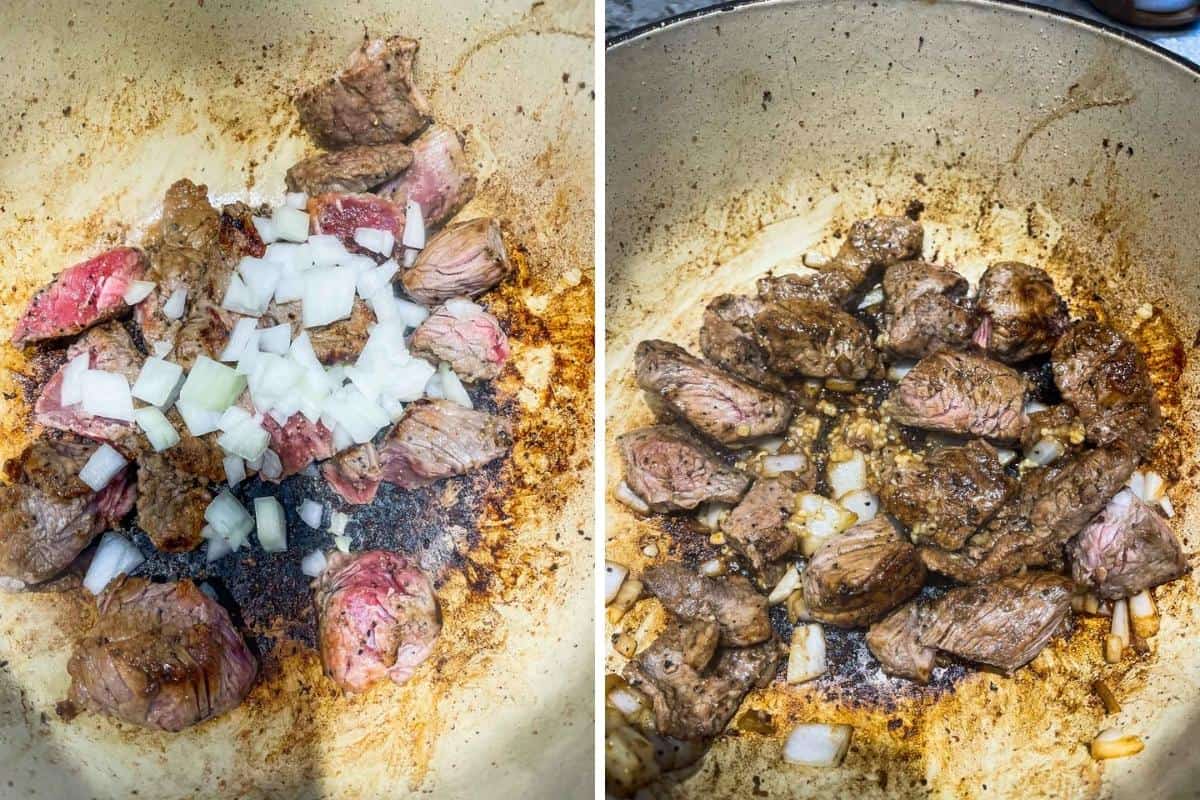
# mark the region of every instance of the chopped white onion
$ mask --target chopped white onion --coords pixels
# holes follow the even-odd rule
[[[786,601],[789,596],[801,586],[801,576],[795,565],[791,564],[778,582],[768,595],[768,605],[777,605]]]
[[[162,312],[168,319],[175,320],[181,319],[186,309],[186,303],[188,292],[187,287],[180,287],[174,291],[162,307]]]
[[[855,514],[857,519],[855,524],[867,522],[875,518],[878,513],[880,505],[877,497],[868,490],[861,490],[844,495],[838,502],[847,510]]]
[[[783,758],[788,763],[813,767],[832,767],[841,764],[848,749],[853,728],[848,725],[836,725],[817,723],[805,723],[797,726],[789,736],[784,745]]]
[[[765,457],[761,460],[762,474],[767,477],[775,477],[788,472],[799,472],[804,470],[809,462],[807,458],[803,453],[772,454]]]
[[[285,194],[284,199],[287,206],[295,209],[302,210],[306,208],[308,201],[308,195],[303,192],[291,192]]]
[[[335,536],[344,534],[350,519],[349,515],[343,512],[338,511],[334,511],[331,516],[329,530]]]
[[[628,719],[635,715],[645,707],[645,697],[627,685],[619,685],[611,690],[607,696],[609,702]]]
[[[346,249],[338,237],[326,233],[309,237],[308,242],[313,260],[317,267],[331,267],[347,263],[351,255]]]
[[[628,574],[628,570],[624,565],[611,561],[605,561],[605,568],[604,582],[605,594],[605,605],[611,603],[618,593]]]
[[[106,442],[95,450],[79,472],[79,478],[95,492],[103,490],[128,464],[128,460]]]
[[[223,362],[236,362],[241,360],[248,347],[257,348],[257,320],[251,317],[243,317],[236,322],[230,336],[228,343],[219,356],[219,360]]]
[[[307,576],[315,578],[320,576],[324,572],[328,565],[327,559],[325,553],[320,550],[315,550],[306,555],[301,561],[301,571]]]
[[[1129,597],[1127,602],[1131,628],[1141,639],[1146,639],[1157,634],[1159,627],[1159,618],[1153,597],[1148,589]]]
[[[377,293],[386,288],[391,295],[390,284],[399,268],[395,260],[389,259],[379,266],[365,271],[359,275],[357,283],[357,291],[364,300],[372,300]]]
[[[849,493],[864,490],[867,486],[867,467],[865,458],[861,452],[853,450],[849,458],[841,461],[830,461],[827,468],[827,477],[833,499],[838,499]]]
[[[266,310],[275,294],[278,284],[282,277],[282,266],[273,262],[250,256],[245,256],[239,262],[238,269],[246,288],[253,299],[254,308],[262,310],[259,314]]]
[[[422,208],[415,200],[409,199],[406,204],[405,217],[405,226],[401,243],[406,247],[419,250],[425,248],[426,234]]]
[[[231,553],[234,549],[228,540],[212,531],[211,526],[206,526],[205,529],[210,535],[203,537],[207,539],[206,558],[206,563],[212,563]]]
[[[650,513],[650,506],[628,486],[626,482],[622,481],[618,486],[614,492],[614,496],[625,505],[638,512],[643,514]]]
[[[786,673],[786,683],[791,684],[798,684],[814,679],[825,673],[827,668],[826,655],[826,645],[822,626],[818,624],[796,625],[793,630]]]
[[[144,558],[136,546],[123,536],[113,531],[107,531],[102,537],[83,580],[84,587],[93,595],[99,595],[114,578],[123,573],[128,575],[143,562]]]
[[[390,257],[395,245],[395,236],[391,231],[379,229],[365,228],[356,228],[353,235],[355,243],[367,250]]]
[[[1002,466],[1006,466],[1014,461],[1018,455],[1015,450],[1004,448],[996,448],[996,452],[999,462]]]
[[[429,315],[429,311],[424,307],[412,301],[401,298],[396,298],[396,304],[399,317],[407,328],[417,328]]]
[[[702,574],[708,577],[716,577],[724,574],[727,570],[727,564],[722,558],[712,558],[701,563],[698,567],[698,571]]]
[[[350,552],[351,540],[349,536],[343,535],[338,535],[333,537],[333,539],[335,546],[340,552],[348,554]]]
[[[867,292],[857,306],[860,310],[881,304],[885,300],[882,285],[877,285]]]
[[[240,424],[254,417],[250,412],[240,406],[234,405],[225,410],[221,415],[218,424],[219,429],[223,431],[228,431]]]
[[[309,328],[323,326],[350,316],[352,312],[355,298],[357,277],[354,272],[344,267],[336,268],[317,268],[304,274],[305,287],[302,296],[303,310],[302,314],[304,327]]]
[[[1048,410],[1048,406],[1040,401],[1034,400],[1030,400],[1025,403],[1023,410],[1026,416]]]
[[[266,244],[274,243],[278,238],[276,230],[272,219],[267,217],[252,216],[252,223],[261,240]]]
[[[1164,494],[1159,503],[1166,517],[1169,519],[1175,517],[1175,511],[1172,503],[1169,497]]]
[[[1121,640],[1123,647],[1128,647],[1131,641],[1131,637],[1128,602],[1124,599],[1114,601],[1111,623],[1111,634],[1117,637]]]
[[[206,508],[204,517],[216,534],[226,539],[234,549],[240,548],[246,541],[249,534],[254,527],[254,520],[238,500],[227,490],[223,490]]]
[[[221,304],[222,308],[236,313],[254,317],[261,316],[266,310],[268,303],[257,296],[246,284],[240,275],[234,274],[231,278]]]
[[[275,208],[272,218],[272,222],[278,239],[293,242],[303,242],[308,238],[309,230],[309,215],[300,209],[287,205]]]
[[[1037,442],[1033,446],[1025,456],[1025,464],[1039,467],[1043,467],[1054,462],[1066,452],[1062,443],[1053,437],[1044,437]]]
[[[122,374],[89,369],[80,376],[81,401],[83,411],[90,415],[128,422],[133,422],[133,399],[128,381]]]
[[[165,358],[170,354],[174,346],[173,341],[167,340],[163,341],[154,342],[151,348],[152,355],[161,358]]]
[[[227,483],[230,488],[234,488],[246,478],[246,465],[244,459],[234,456],[226,456],[223,460],[223,465]]]
[[[356,444],[363,444],[370,441],[380,430],[391,423],[390,417],[374,402],[369,399],[354,385],[348,385],[331,393],[323,405],[323,412],[328,412],[337,424],[346,429]]]
[[[804,556],[811,556],[825,542],[854,525],[857,521],[857,516],[840,505],[818,494],[806,492],[797,496],[796,511],[791,519],[802,526],[801,551]]]
[[[888,380],[894,382],[898,382],[904,378],[912,369],[916,363],[912,361],[901,361],[889,365],[886,375]]]
[[[447,400],[469,409],[474,408],[470,397],[463,384],[447,363],[443,362],[439,367],[442,380],[442,389]]]
[[[274,481],[282,478],[283,474],[283,469],[281,460],[278,454],[273,450],[269,448],[263,453],[261,466],[259,468],[259,473],[265,479]]]
[[[332,430],[332,440],[335,452],[339,453],[351,448],[356,444],[352,435],[341,424],[335,424]]]
[[[90,356],[86,351],[70,360],[63,371],[63,378],[60,394],[60,401],[63,406],[67,407],[81,403],[83,398],[82,377],[89,370]]]
[[[403,267],[406,269],[411,268],[414,264],[420,252],[419,250],[411,248],[404,248],[402,259]]]
[[[146,298],[153,292],[157,285],[155,282],[138,280],[130,281],[130,283],[123,296],[124,301],[127,305],[132,306],[136,305]]]
[[[235,402],[247,385],[247,378],[233,369],[217,362],[206,356],[200,356],[195,362],[180,392],[180,401],[201,409],[219,412],[223,412]]]
[[[311,528],[319,530],[321,526],[324,510],[324,506],[316,501],[309,499],[305,499],[302,503],[299,509],[299,515],[302,521]]]
[[[259,347],[262,352],[284,355],[288,354],[291,346],[291,326],[287,324],[281,324],[261,331],[259,338]]]
[[[257,537],[263,550],[267,552],[281,552],[287,549],[286,524],[283,508],[277,499],[273,497],[259,497],[254,500],[255,516]]]
[[[145,360],[131,391],[133,397],[160,408],[169,408],[180,388],[183,377],[183,369],[180,365],[155,357],[150,357]]]
[[[142,429],[151,445],[156,452],[162,452],[178,444],[180,440],[180,435],[165,415],[158,407],[149,406],[135,410],[134,415],[137,425]]]
[[[222,416],[222,412],[201,408],[185,401],[180,399],[174,406],[178,410],[190,434],[197,437],[219,430],[219,422]]]
[[[256,419],[250,418],[239,423],[223,433],[216,442],[226,453],[240,457],[248,461],[255,461],[265,454],[270,442],[270,435]]]

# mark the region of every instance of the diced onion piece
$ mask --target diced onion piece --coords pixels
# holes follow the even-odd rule
[[[788,472],[801,472],[807,467],[808,461],[807,457],[801,453],[766,455],[761,461],[761,472],[766,477],[775,477]]]
[[[246,478],[246,466],[245,462],[242,458],[234,456],[226,456],[223,460],[224,471],[226,475],[226,480],[229,487],[234,488]]]
[[[315,578],[320,576],[324,572],[328,565],[327,558],[324,552],[320,550],[315,550],[304,556],[301,562],[301,571],[307,576]]]
[[[166,358],[166,356],[170,354],[174,347],[173,342],[168,340],[155,342],[151,347],[151,354],[160,358]]]
[[[757,449],[769,454],[777,454],[785,443],[784,437],[768,437],[758,440],[756,444]]]
[[[332,430],[332,437],[335,453],[339,453],[352,447],[356,444],[354,438],[341,424],[335,424]]]
[[[335,546],[340,552],[348,554],[350,552],[351,540],[349,536],[343,535],[338,535],[333,537],[333,539]]]
[[[1140,638],[1144,639],[1157,635],[1159,628],[1159,616],[1152,596],[1149,590],[1144,590],[1139,593],[1128,598],[1128,609],[1132,631]]]
[[[391,282],[399,268],[398,264],[393,259],[389,259],[379,266],[365,271],[359,275],[357,283],[357,291],[362,298],[369,301],[381,290],[386,288],[391,295]]]
[[[627,578],[621,585],[616,595],[608,604],[606,615],[611,624],[617,624],[624,615],[637,601],[640,597],[644,588],[641,581],[633,578]]]
[[[257,537],[263,550],[267,552],[281,552],[287,549],[286,528],[286,523],[282,506],[275,497],[257,497],[254,502]]]
[[[415,263],[420,251],[412,248],[405,248],[403,252],[402,262],[404,268],[411,268]]]
[[[864,295],[858,305],[858,309],[864,309],[881,304],[885,300],[882,285],[877,285]]]
[[[226,453],[240,457],[248,461],[255,461],[265,454],[270,442],[270,434],[253,418],[249,418],[235,425],[224,433],[218,438],[217,443]]]
[[[657,763],[655,745],[638,730],[626,724],[617,724],[606,730],[604,745],[604,770],[606,783],[610,783],[621,796],[633,797],[638,789],[653,783],[659,778],[663,768]]]
[[[156,287],[157,283],[149,281],[136,280],[131,281],[123,296],[123,300],[127,305],[132,306],[136,305],[150,295]]]
[[[616,597],[628,574],[628,569],[624,565],[611,561],[605,561],[605,568],[604,582],[605,592],[605,605],[610,604]]]
[[[402,244],[406,247],[419,250],[425,248],[426,234],[422,208],[415,200],[409,199],[406,204],[405,219],[405,226],[402,238]]]
[[[236,362],[241,360],[248,347],[254,346],[257,350],[257,338],[256,333],[257,319],[246,317],[238,320],[235,324],[227,344],[219,356],[219,360],[223,362]]]
[[[150,357],[145,360],[131,391],[133,397],[160,408],[169,407],[179,388],[183,377],[183,369],[180,365],[155,357]]]
[[[1025,456],[1024,464],[1039,467],[1046,466],[1054,462],[1064,454],[1065,449],[1062,443],[1055,438],[1049,437],[1044,437],[1037,442],[1033,446]]]
[[[898,382],[904,378],[908,373],[915,366],[915,362],[909,361],[901,361],[889,365],[886,375],[888,380],[894,382]]]
[[[326,233],[309,237],[308,242],[314,262],[317,267],[331,267],[344,264],[348,261],[351,255],[346,249],[338,237]]]
[[[724,560],[720,558],[713,558],[701,563],[697,570],[702,574],[709,577],[716,577],[725,574],[728,566]]]
[[[1040,401],[1034,400],[1030,400],[1025,403],[1023,410],[1026,415],[1037,413],[1048,410],[1048,406]]]
[[[786,673],[786,683],[791,684],[799,684],[815,678],[825,673],[827,669],[825,640],[822,626],[818,624],[797,625],[793,630]]]
[[[879,500],[873,493],[867,490],[860,490],[843,496],[838,502],[846,509],[857,516],[856,524],[867,522],[875,518],[880,508]]]
[[[175,405],[191,435],[197,437],[219,430],[219,422],[222,416],[222,412],[203,409],[180,399]]]
[[[607,699],[626,719],[631,718],[647,707],[646,697],[626,684],[622,683],[608,692]]]
[[[1018,453],[1014,450],[1005,448],[996,448],[996,452],[999,462],[1002,466],[1006,466],[1013,462],[1017,457]]]
[[[823,544],[831,538],[843,532],[857,522],[857,516],[833,501],[814,493],[802,493],[797,497],[796,510],[788,524],[798,524],[801,528],[801,551],[804,556],[811,556]]]
[[[412,301],[401,298],[396,298],[396,302],[399,316],[407,328],[417,328],[429,315],[429,311],[422,306]]]
[[[830,257],[818,251],[806,251],[802,257],[802,263],[807,267],[814,269],[822,267],[826,265],[831,261]]]
[[[108,444],[101,444],[92,454],[79,472],[79,478],[94,491],[98,492],[104,489],[128,464],[128,460]]]
[[[297,274],[295,275],[282,275],[275,288],[274,298],[277,303],[282,304],[292,303],[301,300],[303,296],[303,292],[305,283],[302,275]]]
[[[254,417],[250,412],[240,406],[234,405],[225,410],[221,415],[217,426],[223,431],[228,431],[240,424]]]
[[[329,529],[333,535],[340,535],[344,533],[350,520],[349,515],[343,512],[337,511],[332,513]]]
[[[1129,610],[1127,601],[1124,599],[1114,601],[1113,608],[1113,612],[1111,624],[1111,634],[1120,638],[1124,647],[1128,647],[1131,641],[1131,634],[1129,620]]]
[[[129,422],[133,422],[133,399],[128,381],[122,374],[89,369],[82,374],[80,381],[82,409],[89,415]]]
[[[309,328],[327,325],[351,315],[355,297],[357,277],[354,272],[342,267],[335,268],[320,268],[309,271],[304,276],[305,284],[302,297],[303,309],[303,326]]]
[[[266,310],[275,294],[278,284],[282,277],[282,266],[276,263],[250,256],[245,256],[239,262],[238,269],[247,290],[252,298],[253,306],[259,312],[253,316],[259,315]]]
[[[1155,471],[1145,471],[1143,481],[1143,489],[1144,493],[1141,499],[1145,502],[1152,505],[1160,502],[1165,495],[1165,483],[1161,475]]]
[[[269,448],[264,451],[259,472],[262,478],[273,481],[281,479],[283,475],[283,468],[281,460],[278,454],[273,450]]]
[[[718,503],[708,503],[701,506],[700,510],[697,516],[699,523],[708,530],[712,531],[716,531],[720,530],[721,524],[730,511],[730,507],[724,504]]]
[[[205,526],[205,530],[209,531],[209,535],[204,537],[207,539],[206,555],[206,563],[212,563],[231,553],[234,549],[228,540],[212,531],[211,526]]]
[[[205,510],[204,517],[215,533],[229,541],[234,550],[244,545],[250,532],[254,527],[254,519],[236,498],[227,490],[223,490],[209,505]]]
[[[295,209],[302,210],[306,208],[308,201],[308,195],[303,192],[291,192],[284,195],[285,205]]]
[[[272,218],[272,222],[278,239],[293,242],[303,242],[308,238],[309,230],[309,216],[306,212],[288,205],[275,208]]]
[[[1113,634],[1107,634],[1104,640],[1104,657],[1106,662],[1111,663],[1118,663],[1123,656],[1125,645],[1120,636]]]
[[[849,493],[864,490],[867,486],[867,468],[865,458],[861,452],[853,450],[850,457],[846,460],[836,461],[831,460],[827,467],[827,478],[833,499],[839,499]]]
[[[781,578],[768,595],[768,605],[777,605],[786,601],[789,596],[801,586],[801,575],[793,563],[787,569]]]
[[[850,380],[838,378],[827,378],[824,383],[825,388],[831,391],[843,393],[853,392],[857,387],[857,382]]]
[[[330,394],[323,407],[339,425],[346,429],[356,444],[363,444],[369,441],[383,428],[391,423],[390,416],[375,403],[369,399],[355,386],[348,385]]]
[[[1092,757],[1098,760],[1104,760],[1131,756],[1141,752],[1144,748],[1144,744],[1138,736],[1126,734],[1115,728],[1109,728],[1098,734],[1091,742],[1089,748]]]
[[[639,513],[645,514],[650,512],[650,508],[648,504],[629,487],[626,482],[622,481],[617,487],[614,493],[614,497],[628,507]]]
[[[60,402],[65,407],[76,405],[82,402],[83,396],[82,377],[88,371],[90,362],[90,355],[85,352],[75,357],[68,363],[63,371],[63,378],[60,394]]]
[[[181,319],[186,309],[186,303],[188,292],[187,287],[180,287],[173,292],[164,304],[162,308],[162,312],[168,319],[175,320]]]
[[[175,446],[180,440],[180,435],[168,419],[158,407],[149,406],[135,410],[134,415],[137,425],[142,429],[151,445],[156,452],[161,452]]]
[[[267,303],[261,301],[247,285],[240,275],[234,274],[231,278],[221,303],[222,308],[236,313],[254,317],[260,316],[266,311]]]
[[[323,505],[311,499],[305,499],[301,504],[299,510],[299,515],[302,521],[311,528],[319,530],[321,526],[324,510]]]
[[[853,729],[850,725],[838,724],[806,723],[797,726],[786,740],[783,751],[783,759],[788,763],[813,767],[834,767],[841,763],[848,749]]]
[[[390,256],[395,246],[395,236],[391,231],[379,229],[365,228],[355,228],[353,237],[354,242],[365,249],[386,256]]]
[[[223,412],[236,402],[247,384],[247,378],[233,369],[217,362],[206,356],[200,356],[195,362],[180,392],[180,400],[197,408],[212,411]]]
[[[102,537],[83,580],[84,587],[93,595],[99,595],[114,578],[121,574],[129,574],[143,562],[144,558],[135,545],[123,536],[113,531],[107,531]]]
[[[291,342],[291,326],[287,324],[282,324],[263,330],[259,335],[259,347],[262,352],[284,355],[289,353]]]
[[[271,218],[256,216],[252,216],[252,223],[261,240],[266,244],[274,243],[278,238],[276,229]]]
[[[1159,503],[1166,517],[1169,519],[1175,517],[1175,511],[1169,497],[1164,494]]]
[[[474,408],[470,397],[463,384],[447,363],[443,362],[439,368],[442,379],[442,386],[446,399],[468,409]]]

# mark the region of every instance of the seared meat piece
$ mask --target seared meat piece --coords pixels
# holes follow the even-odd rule
[[[1000,441],[1014,441],[1019,439],[1026,422],[1023,410],[1026,385],[1020,374],[1011,368],[983,357],[970,354],[942,352],[925,358],[903,377],[882,406],[882,411],[899,424],[932,430],[977,436]]]
[[[505,455],[512,446],[510,422],[485,412],[468,409],[449,401],[435,400],[410,404],[401,419],[387,436],[379,450],[379,458],[384,481],[409,489],[425,486],[444,478],[465,474]]]
[[[0,589],[17,590],[50,580],[66,569],[99,533],[117,524],[132,509],[134,488],[129,470],[117,476],[100,493],[94,493],[76,477],[98,445],[75,440],[41,438],[30,444],[18,458],[5,465],[5,472],[13,482],[0,487]]]
[[[434,124],[411,143],[413,164],[396,179],[379,188],[377,193],[401,205],[411,200],[420,205],[424,222],[427,227],[435,227],[443,224],[471,200],[476,191],[476,180],[464,151],[462,137],[457,131],[445,125]]]
[[[715,626],[710,622],[687,620],[670,623],[654,642],[625,667],[624,676],[631,686],[643,692],[651,699],[658,733],[684,740],[705,739],[721,733],[749,691],[767,686],[775,676],[780,658],[778,643],[772,639],[753,647],[721,650],[713,657],[716,635]]]
[[[965,278],[953,270],[920,261],[903,261],[888,267],[882,282],[885,301],[882,324],[885,349],[899,357],[920,358],[936,352],[965,349],[970,343],[975,327],[975,316],[966,298],[969,285]]]
[[[767,355],[754,337],[753,318],[763,308],[763,302],[754,297],[727,294],[716,297],[706,309],[700,335],[700,348],[705,357],[722,369],[754,384],[776,391],[786,391],[786,384],[767,369]]]
[[[322,473],[332,489],[348,503],[356,505],[368,504],[373,501],[383,478],[383,471],[377,450],[371,442],[344,451],[322,465]]]
[[[928,682],[934,665],[936,650],[922,645],[918,640],[921,616],[918,604],[914,601],[897,609],[882,620],[871,625],[866,636],[867,647],[888,674],[909,679],[924,684]]]
[[[766,356],[768,369],[782,376],[832,377],[854,380],[866,378],[876,371],[878,355],[874,349],[869,330],[851,315],[827,304],[805,300],[766,303],[755,316],[753,324],[756,337]]]
[[[395,244],[392,255],[399,252],[405,226],[405,208],[374,194],[327,193],[310,197],[307,209],[310,216],[310,229],[312,233],[336,236],[349,251],[362,253],[366,252],[354,240],[355,229],[368,228],[389,231],[394,235]]]
[[[925,578],[925,570],[915,548],[898,534],[893,524],[885,517],[877,517],[871,521],[854,526],[842,535],[834,537],[821,546],[812,557],[802,576],[803,595],[809,612],[815,620],[843,627],[862,627],[879,619],[918,592]]]
[[[441,614],[431,580],[404,555],[381,550],[348,554],[333,550],[328,557],[328,567],[314,583],[315,601],[319,623],[319,645],[326,674],[346,692],[357,693],[386,678],[399,685],[406,683],[432,652],[441,628]]]
[[[508,340],[497,319],[480,306],[464,298],[452,298],[439,307],[414,331],[410,343],[412,353],[433,363],[447,362],[460,379],[467,383],[497,378],[510,354]]]
[[[371,310],[361,298],[355,297],[350,317],[321,327],[305,329],[302,322],[302,306],[299,302],[280,305],[272,304],[263,318],[260,327],[282,324],[288,324],[292,327],[293,338],[306,331],[317,359],[327,366],[338,363],[354,361],[363,350],[376,320]]]
[[[735,503],[744,495],[749,486],[749,479],[746,474],[722,463],[713,451],[676,426],[658,425],[634,430],[619,436],[617,441],[625,467],[625,481],[629,488],[655,512],[664,513],[690,510],[707,501]]]
[[[99,618],[87,637],[78,643],[67,667],[71,676],[70,705],[106,714],[141,727],[177,732],[237,707],[251,689],[259,665],[233,624],[226,610],[188,580],[172,583],[152,583],[141,578],[118,577],[98,598]]]
[[[334,150],[354,145],[373,145],[404,141],[427,124],[430,111],[426,99],[413,83],[412,70],[419,42],[400,36],[365,41],[350,57],[346,68],[335,77],[325,80],[303,91],[295,100],[301,123],[312,139],[323,148]]]
[[[73,432],[86,437],[117,443],[138,435],[132,423],[93,416],[84,411],[82,405],[62,406],[62,388],[66,364],[45,383],[35,405],[34,414],[36,422],[48,428]],[[131,385],[135,382],[144,359],[136,349],[124,328],[116,321],[92,329],[68,348],[67,361],[85,353],[89,355],[90,369],[119,373],[125,376]]]
[[[687,422],[707,437],[727,446],[745,445],[756,439],[781,433],[786,430],[792,415],[792,405],[782,397],[764,391],[731,376],[695,357],[677,345],[659,339],[640,342],[635,352],[636,378],[639,386],[661,403],[670,414]]]
[[[1033,659],[1062,626],[1069,610],[1072,585],[1070,580],[1060,575],[1043,572],[1028,572],[987,583],[955,588],[922,609],[918,641],[922,645],[951,653],[969,661],[987,664],[1011,672]]]
[[[813,273],[767,277],[759,280],[758,289],[761,298],[770,301],[803,300],[827,304],[845,306],[854,301],[863,287],[877,280],[880,272],[891,264],[920,257],[923,245],[923,231],[919,224],[906,218],[878,217],[855,222],[837,255],[825,266]]]
[[[362,193],[380,185],[407,169],[413,160],[412,150],[401,142],[377,145],[353,146],[341,151],[320,153],[306,158],[289,168],[286,175],[286,184],[289,191],[318,195],[328,193]]]
[[[459,296],[476,297],[495,286],[508,275],[511,269],[498,222],[489,218],[477,218],[448,226],[427,242],[411,268],[404,271],[400,279],[404,291],[418,303],[434,305]]]
[[[793,512],[796,494],[811,485],[795,477],[759,478],[742,500],[722,522],[721,527],[727,543],[745,559],[757,580],[764,586],[773,586],[780,578],[785,565],[778,563],[795,549],[798,536],[786,525]]]
[[[172,360],[190,370],[199,356],[207,356],[214,359],[224,350],[234,326],[239,317],[233,313],[219,307],[217,303],[205,298],[199,297],[178,328]]]
[[[743,647],[767,640],[772,634],[766,598],[756,592],[745,576],[731,575],[720,579],[706,577],[678,563],[668,563],[649,568],[642,577],[647,591],[658,598],[667,609],[679,617],[716,622],[719,626],[720,644],[724,647]]]
[[[93,326],[121,315],[129,309],[123,297],[133,281],[142,279],[146,269],[146,256],[139,250],[127,246],[111,250],[68,268],[32,299],[25,313],[18,322],[12,336],[12,343],[20,345],[75,335]]]
[[[1022,449],[1028,453],[1041,439],[1053,439],[1062,444],[1066,451],[1076,450],[1085,440],[1085,430],[1071,406],[1064,403],[1028,414],[1028,423],[1022,435],[1021,442]]]
[[[1137,465],[1138,456],[1125,448],[1115,447],[1087,451],[1049,466],[1027,472],[1020,485],[1016,496],[1007,504],[957,552],[948,552],[932,547],[922,548],[921,557],[928,568],[964,583],[972,583],[1014,573],[1025,567],[1061,563],[1063,545],[1091,519],[1125,483]]]
[[[1094,322],[1082,321],[1073,326],[1059,341],[1051,355],[1055,381],[1065,400],[1074,406],[1086,430],[1088,441],[1102,446],[1121,441],[1142,455],[1153,445],[1160,422],[1159,407],[1145,361],[1135,345],[1111,328]]]
[[[1166,521],[1154,510],[1127,489],[1119,492],[1071,543],[1068,550],[1075,582],[1082,587],[1087,587],[1105,599],[1121,599],[1181,577],[1190,571],[1180,542]]]
[[[253,222],[253,217],[259,214],[259,210],[241,202],[235,202],[223,206],[220,212],[218,242],[222,253],[229,264],[234,264],[244,256],[260,258],[265,255],[266,246]],[[226,287],[223,282],[219,285],[214,283],[205,288],[210,299],[220,300]]]
[[[214,498],[208,487],[209,481],[173,468],[169,459],[164,454],[148,453],[138,458],[139,474],[137,504],[139,525],[147,534],[157,549],[164,552],[181,553],[193,550],[203,541],[201,532],[205,524],[204,511]]]
[[[274,418],[268,415],[263,418],[262,426],[270,435],[271,441],[270,448],[279,456],[282,467],[282,479],[301,472],[315,461],[322,461],[331,457],[334,453],[332,433],[320,422],[312,422],[298,412],[290,417],[285,425],[281,426]]]
[[[962,447],[940,447],[922,458],[904,454],[884,462],[880,484],[880,498],[886,510],[909,529],[913,541],[919,544],[929,542],[947,550],[957,550],[971,534],[995,514],[1016,489],[1016,481],[1005,473],[994,448],[982,440],[974,440]]]
[[[1001,262],[990,265],[980,280],[977,305],[983,317],[975,338],[976,343],[992,357],[1007,363],[1014,363],[1051,351],[1059,337],[1066,331],[1070,323],[1066,304],[1055,290],[1052,280],[1042,269],[1018,262]]]

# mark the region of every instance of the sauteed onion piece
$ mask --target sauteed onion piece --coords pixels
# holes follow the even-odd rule
[[[327,559],[325,553],[320,550],[315,550],[306,555],[301,562],[301,569],[304,574],[310,577],[318,577],[324,572],[327,566]]]
[[[649,513],[650,509],[647,503],[630,488],[626,482],[622,481],[615,490],[614,495],[618,500],[628,507],[640,513],[645,514]]]
[[[97,450],[93,452],[79,473],[79,479],[94,491],[98,492],[102,490],[127,466],[128,462],[122,455],[108,444],[102,444]]]
[[[838,724],[807,723],[799,725],[792,731],[784,745],[783,758],[786,762],[803,766],[822,767],[831,767],[839,765],[844,758],[849,746],[853,729],[850,725]]]
[[[768,596],[768,604],[777,605],[786,601],[792,593],[801,587],[801,575],[793,563],[788,568]]]
[[[1149,590],[1144,590],[1128,599],[1128,608],[1131,626],[1134,633],[1139,637],[1144,639],[1156,635],[1159,629],[1159,617],[1153,597]]]
[[[628,569],[624,566],[612,561],[606,561],[605,566],[604,586],[605,588],[605,604],[607,605],[615,599],[628,574]]]
[[[1126,734],[1115,728],[1109,728],[1099,733],[1092,741],[1089,750],[1094,759],[1104,760],[1131,756],[1141,752],[1144,748],[1144,744],[1138,736]]]
[[[805,469],[808,463],[806,455],[799,453],[789,453],[787,454],[778,454],[765,456],[761,461],[762,473],[765,477],[775,477],[788,472],[799,472]]]
[[[792,634],[786,676],[786,682],[790,684],[799,684],[813,679],[825,673],[827,669],[825,640],[822,626],[818,624],[796,625]]]
[[[123,296],[125,303],[131,306],[138,304],[152,293],[157,285],[156,282],[136,280],[131,281]]]
[[[118,574],[130,573],[145,560],[137,547],[124,537],[117,533],[110,531],[104,534],[83,580],[84,587],[94,595],[98,595]]]

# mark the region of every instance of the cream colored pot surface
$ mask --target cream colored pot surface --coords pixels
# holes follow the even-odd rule
[[[928,257],[955,265],[974,279],[991,260],[1014,258],[1044,265],[1068,295],[1074,312],[1102,315],[1134,338],[1150,358],[1167,419],[1154,464],[1174,482],[1175,527],[1191,554],[1200,550],[1200,504],[1195,503],[1197,396],[1193,354],[1200,317],[1200,73],[1120,35],[1030,7],[982,2],[760,2],[689,19],[625,40],[608,50],[607,165],[607,486],[620,480],[614,436],[650,418],[631,376],[635,343],[650,336],[675,340],[695,350],[702,309],[713,294],[751,290],[755,277],[772,268],[787,270],[804,250],[834,251],[848,223],[865,215],[923,209]],[[883,679],[869,660],[804,687],[775,686],[751,695],[744,706],[770,713],[776,734],[735,733],[719,740],[695,776],[659,786],[656,794],[672,797],[1172,798],[1193,795],[1200,776],[1192,745],[1200,728],[1200,623],[1195,582],[1187,577],[1157,591],[1163,622],[1153,653],[1106,666],[1101,657],[1102,622],[1089,619],[1012,678],[976,671],[946,687],[921,690]],[[836,770],[803,769],[781,763],[782,738],[799,721],[849,722],[856,728],[849,755]],[[642,569],[648,540],[660,544],[658,560],[677,557],[686,527],[639,520],[610,500],[606,519],[608,556]],[[1087,742],[1108,725],[1143,736],[1147,749],[1135,758],[1099,763],[1089,758]],[[621,625],[646,645],[662,616],[654,601],[644,601]],[[1115,687],[1124,710],[1107,718],[1089,685],[1101,676]],[[609,652],[609,671],[620,669],[623,660]]]
[[[422,40],[416,73],[439,119],[464,130],[481,189],[465,215],[499,215],[520,268],[514,279],[486,299],[509,329],[515,355],[497,387],[497,403],[515,419],[514,455],[488,484],[468,483],[469,546],[439,586],[446,624],[435,655],[405,687],[383,686],[355,698],[342,698],[322,676],[316,653],[284,635],[288,620],[269,620],[276,644],[264,657],[264,672],[245,704],[228,715],[175,736],[138,730],[90,714],[62,723],[54,710],[68,688],[65,667],[73,639],[90,623],[95,611],[80,593],[0,595],[0,797],[290,797],[586,797],[592,790],[591,505],[593,166],[592,4],[579,0],[394,2],[114,2],[92,5],[54,1],[5,3],[0,16],[0,335],[4,340],[31,293],[60,269],[112,242],[136,241],[156,216],[165,187],[182,176],[207,184],[212,198],[280,202],[285,169],[310,149],[288,98],[296,88],[335,72],[365,34],[403,33]],[[6,400],[0,427],[0,457],[10,457],[30,439],[28,386],[46,369],[41,359],[0,346],[0,387]]]

